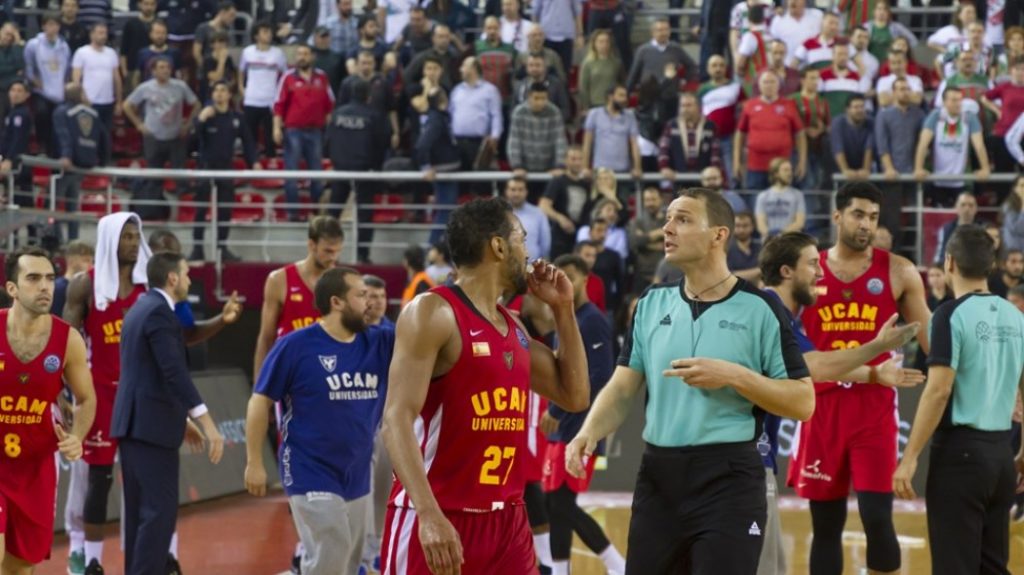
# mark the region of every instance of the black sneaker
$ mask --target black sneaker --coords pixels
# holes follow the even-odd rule
[[[98,560],[94,558],[86,567],[85,570],[84,575],[104,575],[104,571]]]
[[[169,554],[167,561],[167,575],[182,575],[181,567],[178,561],[174,556]]]
[[[301,575],[301,562],[302,558],[301,555],[294,555],[292,559],[290,573],[297,575]]]
[[[186,261],[205,261],[205,255],[203,247],[199,245],[195,245]]]
[[[220,254],[221,252],[221,259],[222,263],[233,263],[242,261],[242,258],[236,254],[232,252],[227,248],[222,248]]]

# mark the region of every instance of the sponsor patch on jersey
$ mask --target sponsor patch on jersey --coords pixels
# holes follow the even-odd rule
[[[491,355],[489,344],[488,342],[473,342],[472,345],[473,357],[487,357]]]
[[[60,360],[58,356],[52,354],[47,356],[44,360],[43,364],[44,368],[47,373],[55,373],[59,370],[60,366]]]
[[[523,349],[528,350],[529,348],[529,343],[528,339],[526,335],[520,328],[516,327],[516,334],[519,342]]]
[[[513,367],[514,363],[514,356],[513,352],[504,352],[503,354],[506,366],[510,371]]]
[[[29,374],[27,373],[22,373],[18,375],[18,379],[21,384],[27,384],[29,380]]]
[[[318,357],[321,364],[324,369],[329,373],[333,373],[335,369],[337,360],[337,355],[328,356],[320,355]]]
[[[289,296],[290,301],[297,302],[302,302],[303,300],[303,295],[300,293],[294,293]]]
[[[870,293],[874,295],[877,295],[881,294],[884,288],[884,284],[882,280],[878,278],[870,278],[867,283],[867,288]]]

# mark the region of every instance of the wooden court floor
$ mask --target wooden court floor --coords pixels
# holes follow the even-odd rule
[[[184,575],[277,575],[287,568],[295,537],[282,494],[258,500],[244,494],[183,509],[179,517],[180,555]],[[895,521],[903,552],[903,574],[925,575],[931,572],[926,536],[925,516],[919,503],[897,506]],[[785,499],[781,516],[790,575],[806,574],[810,537],[810,516],[801,500]],[[580,501],[603,526],[617,547],[624,552],[629,522],[628,494],[595,494],[585,495]],[[857,512],[851,509],[844,539],[847,575],[861,575],[866,551]],[[601,564],[578,540],[574,546],[573,575],[601,575],[605,573]],[[123,575],[123,562],[116,525],[111,525],[104,555],[107,575]],[[1024,575],[1024,522],[1011,525],[1011,574]],[[66,538],[58,537],[51,560],[41,565],[35,572],[39,575],[64,575],[67,549]]]

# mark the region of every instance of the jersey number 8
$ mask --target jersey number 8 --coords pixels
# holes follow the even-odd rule
[[[4,436],[4,452],[11,459],[19,457],[22,451],[22,448],[20,444],[20,438],[17,434],[9,433]]]

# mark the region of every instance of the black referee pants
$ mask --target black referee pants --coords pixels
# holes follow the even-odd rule
[[[745,442],[681,448],[662,448],[648,444],[642,459],[635,490],[628,541],[626,575],[756,575],[762,545],[767,513],[764,465],[752,442]]]
[[[966,431],[966,433],[952,432],[931,448],[925,498],[933,575],[993,574],[1008,575],[1009,547],[1009,512],[1013,502],[1016,482],[1016,474],[1009,433]]]

